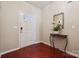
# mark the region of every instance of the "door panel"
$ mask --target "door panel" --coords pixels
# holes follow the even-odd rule
[[[23,14],[21,14],[19,19],[20,21],[20,26],[19,24],[20,30],[20,46],[23,47],[30,45],[34,42],[36,34],[35,36],[35,20],[30,16],[32,18],[29,18]],[[22,28],[21,29],[21,27],[22,27]]]

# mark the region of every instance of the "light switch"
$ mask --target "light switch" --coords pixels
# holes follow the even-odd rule
[[[14,29],[18,28],[16,27],[18,26],[13,26]]]
[[[76,26],[72,25],[72,29],[76,28],[74,27]]]

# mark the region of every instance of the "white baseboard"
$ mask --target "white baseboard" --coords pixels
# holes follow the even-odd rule
[[[34,44],[40,43],[40,41],[38,41],[33,43],[32,43],[25,46],[19,48],[23,48]]]
[[[77,54],[72,53],[72,52],[67,51],[65,52],[76,57],[79,57],[79,55]],[[49,43],[42,41],[41,42],[47,45],[53,47],[49,44],[51,43]],[[57,48],[58,50],[63,51],[64,51],[64,50]]]
[[[0,57],[4,54],[12,52],[17,50],[21,48],[24,48],[22,47],[17,47],[19,48],[15,48],[4,52],[0,53]],[[28,46],[39,43],[41,42],[35,42],[29,45]],[[27,46],[26,45],[26,47],[27,47]]]
[[[46,42],[42,41],[40,42],[43,43],[49,46],[50,46],[50,44]]]
[[[15,48],[13,49],[0,53],[0,58],[1,56],[1,55],[12,52],[21,48]]]
[[[79,58],[79,55],[77,54],[75,54],[71,52],[67,51],[68,54],[75,56]]]
[[[66,51],[66,53],[72,55],[76,57],[79,57],[79,55],[77,54],[75,54],[69,51]],[[60,49],[59,50],[64,52],[64,50]],[[58,49],[58,48],[57,47],[57,49]]]

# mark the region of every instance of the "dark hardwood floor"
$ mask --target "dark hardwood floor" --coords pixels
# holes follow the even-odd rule
[[[76,58],[76,57],[65,53],[60,51],[61,50],[56,49],[42,43],[37,43],[39,44],[30,45],[32,46],[25,47],[13,52],[5,54],[0,57],[4,58]]]

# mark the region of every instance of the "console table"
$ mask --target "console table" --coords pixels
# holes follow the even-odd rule
[[[66,52],[66,48],[68,43],[68,39],[67,35],[61,34],[56,34],[50,33],[50,44],[53,44],[54,49],[55,47],[55,46],[54,42],[55,38],[61,39],[65,39],[66,43],[64,48],[64,52]]]

